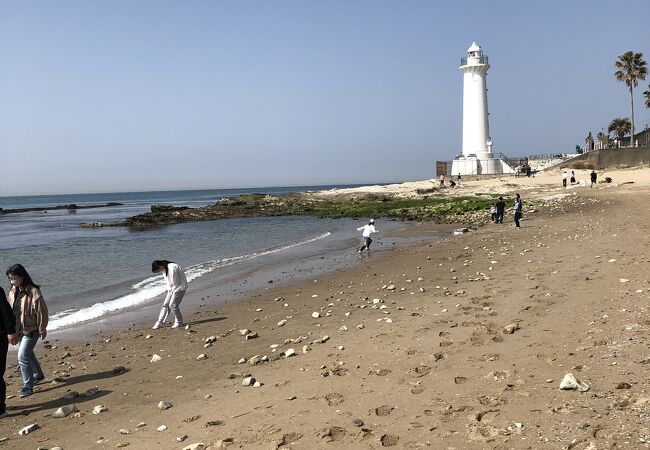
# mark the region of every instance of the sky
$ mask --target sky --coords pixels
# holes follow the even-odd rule
[[[491,60],[487,81],[493,151],[511,156],[572,152],[588,135],[605,129],[613,118],[631,116],[628,88],[614,79],[614,60],[627,49],[642,53],[650,61],[649,1],[494,1],[257,1],[0,1],[0,152],[3,174],[0,178],[0,196],[67,193],[392,182],[434,178],[436,160],[452,160],[462,146],[462,76],[457,67],[474,40]],[[644,108],[641,93],[648,88],[650,77],[640,83],[635,96],[635,129],[650,125],[650,109]]]

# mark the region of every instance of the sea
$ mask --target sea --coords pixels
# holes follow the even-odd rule
[[[356,228],[365,224],[364,220],[328,219],[301,216],[248,218],[184,223],[137,231],[122,227],[82,228],[81,224],[91,222],[114,223],[128,217],[149,211],[153,204],[196,207],[213,204],[220,199],[247,193],[277,194],[357,186],[320,186],[243,189],[193,190],[9,197],[0,197],[0,208],[7,209],[45,207],[68,204],[95,205],[117,202],[123,206],[70,210],[54,210],[5,214],[0,214],[0,268],[4,271],[15,262],[23,264],[35,282],[40,285],[49,310],[49,332],[68,329],[84,324],[99,324],[129,311],[131,321],[138,311],[158,307],[167,289],[162,276],[151,272],[151,262],[157,258],[176,262],[184,268],[189,283],[188,304],[196,306],[224,302],[273,283],[289,283],[298,279],[338,270],[360,263],[357,247],[361,238]],[[381,221],[377,224],[382,233],[373,247],[380,249],[397,244],[397,238],[385,238],[383,233],[408,226],[399,222]],[[208,299],[205,293],[216,289],[217,294]],[[6,290],[10,287],[7,278],[1,285]]]

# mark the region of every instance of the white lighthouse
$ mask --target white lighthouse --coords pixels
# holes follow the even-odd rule
[[[467,58],[461,58],[460,70],[463,74],[463,128],[462,151],[454,160],[452,164],[452,173],[447,175],[472,175],[510,173],[514,171],[507,164],[499,159],[495,159],[492,153],[492,142],[489,132],[489,117],[488,110],[486,76],[490,67],[487,56],[483,54],[480,46],[473,42],[467,52]]]

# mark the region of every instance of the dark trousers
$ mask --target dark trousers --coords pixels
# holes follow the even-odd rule
[[[504,211],[497,211],[496,216],[496,223],[503,223]]]
[[[514,219],[516,228],[520,228],[520,220],[522,216],[522,213],[520,212],[515,212]]]
[[[5,400],[6,396],[6,385],[4,379],[4,375],[6,367],[6,361],[8,350],[8,340],[7,336],[6,331],[0,331],[0,414],[4,413],[6,408]]]
[[[364,243],[362,247],[361,247],[359,251],[363,251],[364,249],[368,249],[369,251],[370,244],[373,242],[371,238],[369,237],[364,237]]]

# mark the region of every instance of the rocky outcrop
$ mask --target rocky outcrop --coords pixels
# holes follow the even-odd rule
[[[47,211],[54,210],[62,210],[75,211],[81,209],[89,209],[122,206],[122,203],[113,202],[109,202],[105,204],[95,205],[85,205],[69,204],[44,207],[19,208],[11,209],[4,209],[0,208],[0,214],[20,213],[29,212]]]

